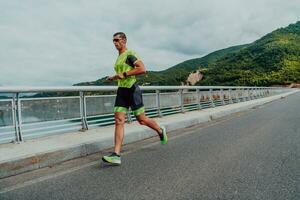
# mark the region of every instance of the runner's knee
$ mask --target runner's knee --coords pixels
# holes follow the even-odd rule
[[[147,118],[137,118],[139,123],[142,125],[146,125],[147,124],[146,121],[147,123]]]
[[[119,117],[115,117],[115,124],[118,125],[124,125],[125,123],[125,118]]]
[[[139,124],[144,125],[146,124],[144,120],[138,120]]]

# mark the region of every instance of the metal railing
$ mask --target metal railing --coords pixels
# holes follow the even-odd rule
[[[20,142],[26,139],[48,135],[78,130],[86,130],[90,128],[114,124],[114,119],[113,108],[115,99],[115,95],[87,95],[87,93],[94,92],[115,92],[118,88],[114,86],[79,86],[77,87],[30,87],[26,88],[6,87],[0,87],[0,93],[10,93],[13,97],[0,100],[0,143],[5,143],[13,141]],[[205,86],[145,86],[140,88],[144,91],[143,98],[147,116],[152,117],[161,117],[172,114],[181,113],[194,110],[198,110],[247,101],[281,93],[288,92],[289,88],[265,87],[239,87]],[[41,92],[76,92],[79,96],[50,97],[30,98],[21,97],[21,94],[28,93],[38,93]],[[135,121],[135,117],[130,112],[127,116],[127,122]]]

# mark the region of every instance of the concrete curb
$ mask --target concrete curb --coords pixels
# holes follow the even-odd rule
[[[41,138],[19,144],[10,144],[0,145],[0,178],[4,178],[26,172],[60,163],[72,159],[89,155],[111,147],[113,147],[113,133],[114,127],[112,126],[90,130],[85,133],[73,133],[47,137],[48,138]],[[238,112],[253,108],[253,107],[285,97],[299,91],[298,89],[293,91],[282,94],[244,102],[213,108],[197,111],[188,112],[183,114],[172,115],[156,119],[159,124],[166,126],[168,131],[173,131],[177,129],[184,128],[206,122]],[[137,126],[135,122],[126,126],[126,132],[124,140],[124,144],[126,144],[148,138],[156,135],[153,131],[146,127],[142,126]],[[28,152],[28,148],[34,149],[26,154],[26,148]],[[48,147],[42,148],[43,144]]]

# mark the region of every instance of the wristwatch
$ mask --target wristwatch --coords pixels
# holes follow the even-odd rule
[[[127,73],[128,72],[123,72],[124,79],[125,78],[128,76]]]

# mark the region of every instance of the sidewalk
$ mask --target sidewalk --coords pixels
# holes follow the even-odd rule
[[[26,141],[19,144],[4,144],[0,145],[0,178],[6,177],[41,168],[53,165],[61,162],[95,153],[113,146],[114,136],[114,126],[108,126],[81,132],[76,132],[50,136]],[[300,90],[296,90],[290,92],[278,95],[250,101],[213,108],[203,110],[188,112],[181,114],[172,115],[161,118],[156,118],[159,124],[166,126],[168,132],[178,129],[187,127],[212,120],[218,118],[234,113],[249,109],[258,105],[273,101],[292,94]],[[156,133],[147,127],[139,125],[135,121],[134,123],[125,125],[125,130],[124,144],[148,138],[156,135]]]

